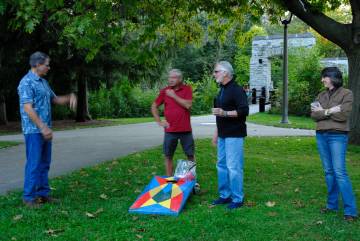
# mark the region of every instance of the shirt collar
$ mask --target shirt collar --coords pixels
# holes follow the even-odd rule
[[[233,84],[234,82],[233,78],[232,80],[231,80],[227,83],[225,85],[221,84],[220,87],[225,88]]]
[[[30,70],[29,69],[28,76],[29,76],[31,80],[41,81],[43,79],[37,75]]]
[[[181,83],[178,88],[177,90],[174,89],[174,91],[177,91],[182,90],[184,86],[184,85],[185,84]],[[169,86],[166,88],[171,89],[173,88]]]
[[[339,88],[334,87],[332,90],[328,89],[328,92],[330,96],[334,94],[338,89]]]

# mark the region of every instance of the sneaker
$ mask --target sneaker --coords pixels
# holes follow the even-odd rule
[[[217,205],[231,203],[232,199],[230,197],[225,199],[220,197],[219,198],[213,201],[212,204],[213,205]]]
[[[23,200],[23,204],[28,208],[35,209],[40,208],[41,205],[34,200],[31,201]]]
[[[344,220],[348,222],[353,222],[357,220],[357,216],[345,215],[344,216]]]
[[[199,194],[201,190],[200,188],[200,184],[199,183],[195,183],[193,190],[193,194]]]
[[[49,203],[59,203],[59,199],[58,199],[48,196],[44,197],[37,197],[36,202],[40,204]]]
[[[232,202],[226,207],[231,210],[234,209],[239,208],[243,206],[244,202]]]

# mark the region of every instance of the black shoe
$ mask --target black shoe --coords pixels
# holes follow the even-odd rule
[[[35,209],[40,208],[41,205],[34,200],[33,201],[29,201],[23,200],[23,202],[26,207],[31,209]]]
[[[234,209],[239,208],[243,206],[244,202],[232,202],[226,207],[231,210]]]
[[[220,198],[217,199],[212,202],[212,205],[217,205],[231,203],[232,201],[232,199],[230,197],[225,199],[220,197]]]
[[[333,212],[337,212],[337,210],[336,209],[332,209],[325,207],[326,208],[321,208],[320,211],[320,213],[325,214]]]
[[[344,215],[344,220],[348,222],[353,222],[357,220],[357,217],[355,216],[348,215]]]
[[[61,200],[48,196],[44,197],[38,197],[36,200],[36,202],[40,204],[51,203],[59,203],[60,201]]]

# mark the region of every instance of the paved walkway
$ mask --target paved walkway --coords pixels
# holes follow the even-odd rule
[[[50,176],[53,177],[65,174],[71,171],[130,154],[131,153],[144,150],[156,146],[161,145],[163,136],[163,130],[154,123],[143,123],[139,124],[121,125],[117,126],[58,131],[54,132],[52,165],[51,167]],[[0,149],[0,194],[4,194],[9,190],[22,187],[24,172],[24,167],[25,151],[24,144],[4,149]],[[248,136],[313,136],[315,131],[307,130],[280,128],[259,125],[248,123]],[[195,138],[207,138],[213,135],[215,124],[215,118],[211,116],[192,117],[193,134]],[[8,136],[0,136],[0,141],[23,141],[23,135],[10,135]],[[251,106],[250,110],[251,114],[257,112],[258,106]]]

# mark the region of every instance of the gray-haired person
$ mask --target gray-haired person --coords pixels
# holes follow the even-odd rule
[[[233,209],[241,207],[244,201],[243,182],[243,173],[244,153],[243,149],[244,139],[247,134],[246,123],[246,117],[249,112],[247,97],[244,89],[237,84],[233,77],[233,69],[230,63],[226,61],[221,61],[216,64],[213,74],[218,84],[220,84],[220,91],[214,102],[214,107],[212,111],[216,118],[216,129],[213,138],[213,144],[217,146],[217,162],[218,184],[219,198],[212,202],[213,205],[228,204],[228,209]]]
[[[173,156],[179,140],[187,157],[188,160],[194,161],[194,142],[190,120],[190,111],[192,104],[192,90],[190,86],[183,84],[181,71],[177,69],[173,69],[169,71],[168,80],[168,86],[162,89],[151,107],[152,114],[158,125],[164,129],[164,138],[163,149],[165,157],[166,175],[171,176],[173,175]],[[165,120],[160,119],[158,108],[160,105],[164,105],[164,112]]]
[[[26,159],[23,200],[24,204],[29,207],[37,207],[43,203],[56,201],[55,199],[49,196],[50,190],[48,179],[48,174],[51,161],[51,149],[53,133],[51,129],[51,103],[63,105],[69,104],[70,108],[74,110],[77,104],[77,99],[75,95],[71,94],[63,96],[56,96],[50,87],[47,81],[43,78],[50,69],[50,60],[49,56],[41,52],[35,52],[30,57],[29,63],[31,68],[27,74],[22,78],[19,84],[18,89],[22,127],[22,131],[24,135],[26,148]]]

